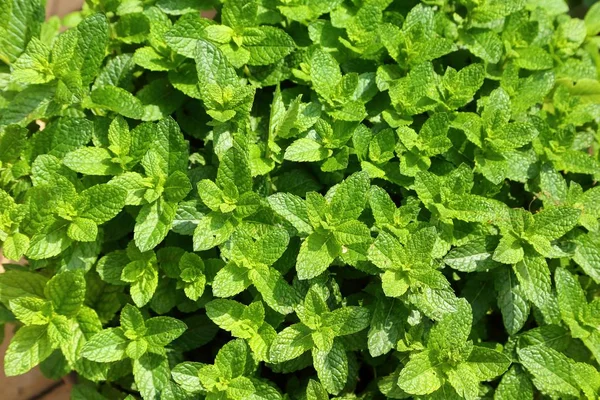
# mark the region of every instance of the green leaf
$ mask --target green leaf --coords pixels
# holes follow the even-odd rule
[[[573,259],[595,282],[600,282],[600,246],[600,235],[593,233],[587,233],[589,234],[579,236],[575,241],[577,245]]]
[[[12,0],[4,3],[1,11],[3,18],[0,28],[0,58],[4,63],[9,64],[13,62],[25,49],[27,44],[32,37],[36,37],[40,34],[41,25],[44,19],[44,8],[42,4],[35,0],[28,0],[24,1],[16,0]]]
[[[552,298],[550,273],[548,266],[544,258],[537,256],[530,256],[526,255],[523,260],[515,265],[513,269],[518,279],[522,292],[527,299],[540,308],[545,317],[552,321],[555,317],[557,309],[553,296]]]
[[[172,226],[173,221],[175,217],[177,208],[176,205],[160,198],[157,201],[143,207],[137,217],[134,233],[134,240],[140,251],[149,251],[161,243],[168,233]]]
[[[313,347],[312,332],[309,328],[302,324],[294,324],[280,331],[272,344],[270,350],[270,359],[272,362],[279,363],[295,359]]]
[[[272,209],[296,228],[300,233],[311,234],[313,229],[309,221],[306,206],[304,200],[299,197],[289,193],[277,193],[271,196],[267,199]]]
[[[144,399],[160,399],[161,393],[166,387],[170,379],[170,371],[168,361],[166,357],[162,355],[151,353],[146,353],[140,358],[133,361],[133,373],[137,387]]]
[[[169,317],[156,317],[146,320],[146,331],[144,337],[148,344],[151,348],[163,348],[184,333],[187,327],[182,321]]]
[[[34,297],[43,299],[46,297],[45,293],[45,289],[48,280],[45,276],[28,271],[14,270],[8,270],[1,274],[0,275],[0,299],[5,305],[11,300],[23,297]]]
[[[249,273],[250,279],[260,294],[267,305],[282,314],[288,314],[293,312],[294,307],[299,301],[297,293],[285,280],[279,272],[273,268],[259,266]]]
[[[210,249],[225,242],[230,237],[233,232],[235,227],[233,219],[230,215],[214,212],[205,215],[201,218],[196,227],[193,234],[193,247],[195,251],[201,251]]]
[[[315,277],[324,272],[338,255],[340,254],[341,250],[339,245],[331,234],[322,234],[314,232],[310,234],[302,243],[298,257],[296,267],[299,279],[310,279]]]
[[[401,389],[408,393],[418,395],[423,395],[432,393],[439,389],[443,383],[442,373],[440,367],[432,361],[429,351],[422,352],[413,354],[408,362],[401,371],[399,377],[399,384]]]
[[[474,240],[453,249],[444,257],[444,262],[449,266],[461,272],[468,272],[483,271],[494,268],[499,265],[492,259],[494,240],[489,237],[482,237],[484,238]]]
[[[324,147],[313,139],[305,138],[300,138],[295,141],[289,146],[286,148],[284,156],[286,160],[298,162],[314,162],[324,160],[330,155],[329,150]]]
[[[120,325],[124,330],[127,337],[132,336],[132,338],[137,338],[145,333],[146,327],[144,319],[139,309],[129,304],[126,304],[121,311],[120,318]]]
[[[63,160],[63,162],[66,166],[74,171],[87,175],[117,175],[122,172],[121,167],[117,164],[113,163],[112,156],[107,149],[94,147],[83,147],[67,154]]]
[[[587,305],[585,294],[579,283],[568,271],[563,268],[556,268],[554,275],[558,304],[562,318],[570,327],[578,328],[578,324],[585,312]]]
[[[533,383],[541,392],[551,396],[570,396],[579,397],[579,391],[577,381],[572,371],[574,363],[567,357],[563,354],[551,348],[540,345],[538,346],[531,346],[518,350],[518,354],[519,360],[524,367],[532,376]]]
[[[505,373],[512,362],[507,356],[500,352],[486,347],[474,346],[466,362],[469,367],[474,371],[479,380],[489,381]]]
[[[50,49],[42,42],[34,36],[28,44],[24,52],[13,64],[13,79],[24,84],[40,84],[50,82],[55,78],[49,65]]]
[[[4,240],[3,248],[3,252],[6,258],[13,260],[20,260],[27,251],[29,247],[30,243],[30,239],[22,233],[16,232]]]
[[[557,207],[555,208],[551,208],[534,215],[534,223],[531,228],[530,232],[540,235],[550,240],[558,239],[575,227],[579,218],[581,211],[576,209],[567,207]]]
[[[115,112],[125,117],[140,120],[144,117],[144,107],[141,101],[135,97],[129,92],[119,87],[106,85],[96,88],[91,92],[90,97],[94,104],[107,110]]]
[[[312,351],[314,366],[320,381],[325,389],[332,394],[336,394],[343,390],[346,384],[348,377],[348,361],[345,348],[339,341],[334,341],[333,345],[329,351],[320,350],[315,347]]]
[[[156,125],[156,134],[153,141],[152,147],[160,158],[164,169],[163,172],[168,176],[177,171],[185,172],[187,170],[188,144],[185,140],[177,123],[173,118],[168,117],[159,121]]]
[[[87,189],[80,193],[75,203],[75,207],[79,217],[88,219],[92,221],[96,224],[102,224],[114,218],[121,210],[125,206],[126,192],[118,187],[105,184],[100,184]]]
[[[171,374],[174,381],[179,385],[187,392],[191,393],[195,393],[199,392],[203,390],[199,377],[199,373],[200,369],[204,364],[199,363],[195,362],[184,362],[177,365],[172,369]]]
[[[501,311],[504,325],[508,333],[512,335],[522,329],[530,314],[530,308],[529,303],[525,297],[514,272],[507,268],[501,268],[496,271],[494,283],[497,294],[497,304]]]
[[[24,374],[49,357],[53,350],[48,335],[46,326],[34,326],[25,326],[18,330],[12,339],[6,351],[4,358],[4,371],[7,376],[14,376]]]
[[[326,99],[334,98],[338,85],[341,85],[342,77],[339,66],[334,57],[328,53],[317,47],[310,61],[311,71],[311,80],[314,88],[317,93]]]
[[[357,219],[363,210],[366,203],[368,191],[370,187],[369,175],[365,172],[361,172],[352,175],[337,186],[336,186],[330,201],[330,211],[334,221],[339,222],[351,219]]]
[[[237,266],[235,263],[228,263],[226,266],[219,270],[212,284],[213,294],[217,297],[231,297],[245,290],[251,283],[251,282],[248,276],[249,271],[245,268]]]
[[[267,65],[272,64],[282,59],[291,53],[295,48],[294,40],[284,31],[274,27],[264,26],[258,29],[258,35],[254,36],[246,37],[245,34],[248,30],[243,30],[244,40],[244,47],[250,51],[250,57],[248,61],[248,65]]]
[[[328,400],[329,396],[326,390],[321,383],[311,379],[308,383],[306,391],[306,396],[307,400]]]
[[[471,331],[472,317],[471,305],[464,299],[458,301],[458,308],[456,312],[448,314],[431,329],[427,343],[427,347],[443,354],[454,350],[463,348]]]
[[[215,365],[219,370],[222,377],[229,379],[251,374],[256,369],[256,362],[253,357],[248,346],[244,340],[238,339],[226,343],[219,351],[215,359]]]
[[[192,189],[191,183],[188,178],[182,171],[176,171],[168,177],[165,183],[164,191],[165,195],[165,199],[170,202],[178,202],[183,200]]]
[[[48,322],[48,317],[43,313],[48,301],[34,297],[20,297],[10,301],[9,304],[10,309],[17,319],[27,325],[46,325]]]
[[[586,14],[584,19],[587,30],[588,36],[594,36],[600,33],[600,6],[597,4],[593,4]]]
[[[53,277],[47,284],[44,290],[45,295],[51,302],[55,311],[60,314],[70,317],[77,314],[84,301],[86,289],[86,284],[83,275],[77,272],[65,271]]]
[[[235,337],[248,338],[252,336],[252,329],[257,330],[262,323],[264,318],[264,308],[262,318],[250,319],[245,318],[245,313],[248,307],[233,300],[219,299],[215,299],[206,304],[206,311],[209,318],[222,329],[232,332]],[[255,316],[260,318],[260,315]]]
[[[224,87],[228,86],[239,87],[239,79],[235,70],[229,63],[223,54],[214,44],[202,39],[197,39],[195,57],[198,75],[199,83],[201,87],[205,87],[210,84],[215,84]]]
[[[228,149],[223,156],[220,161],[216,182],[219,187],[227,193],[234,189],[240,194],[248,192],[252,190],[252,177],[249,164],[249,155],[246,148],[236,141],[234,141],[233,146]]]
[[[73,220],[69,226],[67,233],[70,238],[76,241],[85,242],[92,242],[96,240],[98,232],[98,228],[96,224],[91,220],[84,218],[77,218]]]
[[[496,390],[494,398],[498,400],[506,400],[510,399],[523,400],[530,400],[534,399],[534,392],[532,382],[520,366],[513,365],[503,376]]]
[[[499,36],[491,30],[482,29],[480,30],[471,30],[468,32],[462,32],[460,37],[469,51],[478,57],[489,63],[494,64],[499,62],[503,53],[503,44]]]
[[[78,58],[77,62],[79,71],[83,85],[88,85],[96,76],[104,58],[106,49],[109,42],[109,24],[105,15],[101,14],[95,14],[84,19],[78,24],[77,29],[79,36],[77,43],[76,52]]]
[[[355,306],[349,306],[325,313],[322,317],[324,326],[331,328],[336,336],[341,336],[355,333],[367,328],[369,326],[370,318],[370,313],[366,308]]]
[[[369,352],[373,358],[386,354],[395,347],[404,332],[403,324],[407,312],[398,299],[380,298],[376,304],[371,321],[368,334],[368,344]]]
[[[82,349],[81,356],[93,361],[100,362],[112,362],[122,360],[125,356],[126,349],[130,341],[127,338],[121,328],[109,328],[97,333],[89,339]]]
[[[153,263],[147,263],[142,269],[141,273],[138,274],[133,281],[130,288],[130,294],[134,302],[138,307],[142,307],[150,301],[154,294],[158,285],[158,273],[156,265]],[[121,277],[122,281],[126,279],[127,269],[127,265]]]

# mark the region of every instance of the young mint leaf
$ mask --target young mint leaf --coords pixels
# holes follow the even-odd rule
[[[348,362],[344,346],[335,340],[330,350],[326,352],[313,347],[313,355],[314,365],[318,376],[323,386],[329,393],[336,394],[343,390],[347,380],[348,370]]]
[[[4,359],[4,368],[6,376],[13,376],[22,374],[30,370],[50,356],[53,350],[51,345],[46,326],[33,325],[23,327],[16,333],[6,351]]]
[[[520,366],[513,365],[502,378],[494,396],[499,400],[512,399],[534,399],[534,391],[532,382]]]
[[[134,233],[134,240],[141,251],[147,251],[151,250],[159,244],[165,238],[172,226],[176,213],[176,204],[171,203],[160,197],[158,200],[142,208],[136,219],[136,225]]]
[[[519,360],[527,371],[531,374],[534,385],[543,393],[550,395],[561,396],[573,396],[578,397],[580,391],[575,377],[572,371],[574,362],[564,355],[551,348],[541,345],[539,346],[531,346],[518,350],[518,354]]]
[[[86,288],[86,284],[83,276],[79,273],[75,272],[66,271],[57,275],[49,280],[44,290],[45,295],[50,301],[55,312],[69,317],[77,314],[84,301]]]
[[[408,393],[419,395],[423,395],[432,393],[439,389],[443,383],[442,376],[442,372],[433,360],[429,351],[424,351],[419,353],[414,354],[402,370],[399,377],[400,388]]]
[[[122,360],[125,356],[125,352],[130,340],[125,335],[122,328],[108,328],[94,335],[84,346],[81,353],[82,356],[90,360],[100,362],[110,362]]]
[[[514,272],[507,268],[500,268],[494,273],[495,279],[494,284],[498,297],[497,302],[502,314],[502,318],[506,329],[509,334],[515,334],[523,327],[529,316],[530,312],[530,305],[526,298]]]
[[[143,398],[156,398],[161,396],[161,392],[166,388],[170,378],[170,371],[167,358],[165,356],[152,353],[146,353],[141,357],[133,361],[133,373],[136,383]]]

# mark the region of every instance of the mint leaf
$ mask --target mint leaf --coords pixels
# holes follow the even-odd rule
[[[30,370],[50,356],[53,350],[48,336],[47,327],[43,326],[32,325],[23,327],[16,333],[6,351],[4,362],[4,368],[7,376],[13,376],[22,374]]]
[[[125,356],[125,352],[129,341],[121,328],[108,328],[94,335],[84,346],[82,350],[82,356],[90,360],[100,362],[110,362],[122,360]]]
[[[77,314],[84,301],[86,288],[86,284],[82,275],[76,272],[71,272],[67,271],[53,277],[47,284],[44,290],[45,295],[51,302],[55,312],[67,316],[73,316]]]
[[[338,342],[334,341],[332,348],[327,352],[313,348],[313,355],[314,365],[320,380],[326,390],[331,393],[336,394],[340,392],[344,387],[346,383],[348,372],[348,361],[344,347]]]
[[[579,396],[579,391],[578,386],[571,370],[574,363],[568,358],[562,354],[551,348],[543,346],[530,346],[525,348],[518,350],[519,359],[525,368],[532,376],[535,386],[548,395],[556,395]]]
[[[430,358],[429,352],[426,351],[417,353],[412,357],[401,371],[399,376],[400,388],[408,393],[419,395],[433,393],[441,387],[443,383],[441,372],[436,365]]]

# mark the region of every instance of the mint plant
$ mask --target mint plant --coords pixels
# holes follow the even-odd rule
[[[66,17],[46,19],[42,0],[4,0],[0,7],[0,248],[7,261],[0,276],[0,326],[15,330],[3,360],[7,376],[23,374],[37,367],[52,380],[74,375],[73,400],[308,399],[597,399],[600,392],[600,93],[600,6],[592,1],[486,0],[226,0],[87,0],[82,10]]]

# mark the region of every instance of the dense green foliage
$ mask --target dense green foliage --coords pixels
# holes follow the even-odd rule
[[[19,327],[3,360],[7,375],[23,374],[38,364],[52,379],[77,372],[74,400],[303,399],[480,399],[513,400],[598,398],[600,383],[600,187],[595,185],[600,176],[600,4],[591,8],[584,20],[570,17],[564,0],[183,0],[88,0],[83,12],[45,22],[42,0],[1,0],[0,5],[0,243],[7,258],[27,261],[26,266],[8,265],[0,278],[0,323],[16,322]],[[200,17],[200,10],[217,10],[214,19]]]

